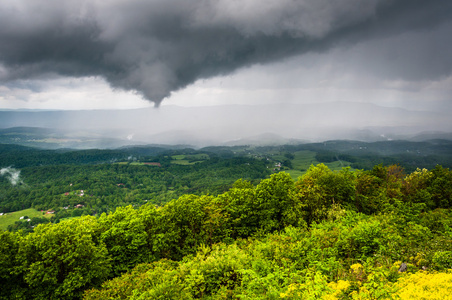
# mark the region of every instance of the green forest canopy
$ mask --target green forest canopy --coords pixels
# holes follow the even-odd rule
[[[452,274],[447,270],[452,268],[452,171],[439,165],[430,170],[422,168],[405,175],[403,167],[378,165],[367,171],[353,171],[347,168],[335,172],[323,164],[310,167],[304,175],[295,181],[285,172],[276,173],[256,184],[243,180],[236,181],[232,187],[216,195],[200,194],[185,194],[159,207],[151,203],[137,207],[129,206],[117,208],[115,212],[97,217],[86,216],[54,224],[40,224],[29,235],[18,232],[1,232],[0,257],[1,297],[29,299],[233,299],[320,299],[432,298],[438,299],[452,293]],[[399,272],[400,266],[407,271]]]

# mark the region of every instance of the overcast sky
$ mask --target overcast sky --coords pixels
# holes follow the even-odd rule
[[[148,107],[155,105],[208,106],[221,104],[306,103],[339,101],[368,102],[391,107],[401,107],[413,110],[452,111],[452,1],[446,0],[176,0],[1,0],[0,5],[0,108],[83,109]]]

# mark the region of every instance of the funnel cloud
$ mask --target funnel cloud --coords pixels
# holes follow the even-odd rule
[[[441,0],[336,0],[290,0],[268,1],[246,0],[242,1],[226,0],[115,0],[111,1],[10,0],[3,0],[0,4],[0,83],[13,86],[22,80],[48,80],[63,77],[82,77],[93,76],[103,78],[114,89],[133,91],[158,105],[173,93],[199,80],[232,73],[246,67],[280,61],[309,53],[324,53],[340,47],[345,48],[370,42],[396,38],[407,33],[432,31],[429,43],[403,44],[414,50],[374,48],[374,56],[381,59],[392,59],[398,67],[396,71],[391,70],[391,64],[386,68],[377,63],[368,71],[384,78],[402,80],[433,80],[450,76],[452,69],[450,28],[452,17],[452,2]],[[420,60],[426,61],[425,53],[431,52],[418,50],[418,44],[440,46],[440,50],[427,66],[413,63]],[[445,35],[433,32],[439,27]],[[356,58],[367,60],[363,56],[357,53]],[[32,90],[40,87],[28,86]]]

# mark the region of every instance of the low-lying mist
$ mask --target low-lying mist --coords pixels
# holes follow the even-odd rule
[[[0,169],[0,176],[4,176],[9,180],[11,184],[15,186],[15,185],[23,183],[22,179],[20,177],[20,170],[15,170],[17,169],[10,167],[6,167],[8,168],[4,168]]]

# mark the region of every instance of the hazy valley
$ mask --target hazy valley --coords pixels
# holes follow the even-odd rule
[[[376,141],[402,139],[407,140],[425,140],[433,138],[451,138],[452,122],[447,114],[411,111],[397,108],[385,108],[370,104],[344,103],[300,105],[281,105],[200,107],[193,108],[169,106],[154,108],[130,110],[56,111],[0,111],[1,142],[25,144],[47,148],[109,148],[137,144],[183,144],[198,147],[216,145],[238,145],[249,144],[260,145],[283,144],[343,139],[367,141]],[[50,130],[44,131],[36,130],[35,136],[21,135],[20,130],[4,130],[13,127],[36,127]]]

